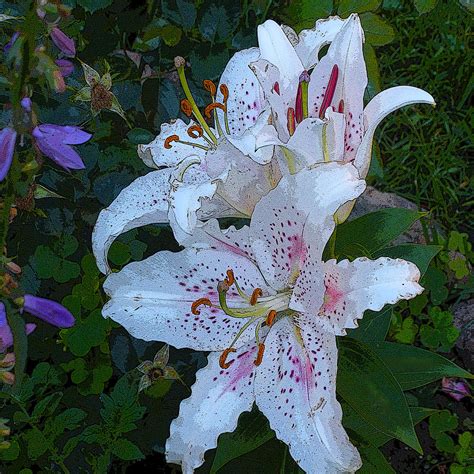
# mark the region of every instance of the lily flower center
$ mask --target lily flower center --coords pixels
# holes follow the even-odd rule
[[[222,95],[222,102],[216,101],[217,88],[213,81],[209,80],[203,80],[203,87],[210,93],[211,99],[211,103],[206,106],[204,110],[204,114],[209,121],[213,115],[214,124],[214,128],[218,133],[218,137],[211,128],[201,112],[194,99],[188,84],[185,74],[185,60],[181,57],[175,57],[175,66],[177,70],[181,85],[185,94],[186,98],[181,100],[181,109],[186,116],[193,117],[197,124],[190,126],[187,131],[188,135],[193,139],[202,138],[208,143],[208,146],[199,143],[183,140],[177,135],[172,135],[166,138],[164,145],[167,149],[171,148],[173,142],[176,142],[206,150],[215,149],[218,144],[218,140],[224,133],[218,117],[217,110],[219,109],[223,111],[224,119],[225,134],[230,134],[230,130],[227,113],[227,103],[229,96],[229,91],[226,84],[222,84],[218,87]]]
[[[234,338],[229,348],[223,351],[219,361],[221,368],[227,369],[233,362],[226,362],[227,356],[232,352],[236,351],[234,345],[246,330],[250,326],[255,324],[255,341],[258,348],[258,352],[254,364],[258,366],[262,361],[265,348],[264,344],[260,339],[259,334],[262,326],[272,327],[278,313],[288,309],[291,291],[284,291],[271,296],[263,296],[263,291],[259,288],[254,288],[251,295],[247,295],[240,287],[234,275],[233,271],[229,268],[226,278],[218,283],[217,287],[218,293],[218,304],[212,302],[207,298],[200,298],[193,302],[191,306],[191,311],[195,316],[200,314],[199,307],[204,305],[209,307],[221,309],[227,315],[233,318],[247,319],[247,321],[241,328]],[[232,298],[232,304],[228,299],[228,292],[231,287],[234,287],[238,294],[238,298]]]

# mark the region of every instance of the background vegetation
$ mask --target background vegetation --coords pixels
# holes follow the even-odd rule
[[[0,422],[11,429],[0,452],[0,471],[9,473],[52,472],[122,472],[133,469],[168,472],[163,454],[170,421],[176,416],[180,400],[188,396],[196,368],[205,364],[204,354],[171,349],[170,363],[186,383],[159,380],[138,395],[139,372],[135,368],[145,359],[151,359],[162,345],[135,340],[115,324],[101,317],[103,276],[96,269],[89,239],[98,212],[112,201],[122,188],[147,170],[136,154],[136,144],[150,142],[163,122],[179,116],[180,93],[172,59],[179,54],[189,60],[193,94],[204,105],[203,79],[217,80],[233,52],[256,44],[256,26],[269,17],[300,29],[329,14],[360,12],[367,39],[365,52],[370,78],[367,100],[381,89],[400,84],[415,85],[432,93],[438,107],[409,107],[388,117],[379,129],[370,180],[379,189],[404,196],[429,213],[422,220],[429,242],[440,246],[440,252],[429,264],[423,282],[428,291],[416,299],[369,318],[388,326],[388,341],[424,348],[465,366],[454,346],[459,332],[453,325],[453,305],[473,297],[474,281],[470,273],[474,259],[471,245],[473,193],[471,132],[473,117],[470,96],[472,90],[470,32],[473,17],[467,6],[454,0],[337,0],[253,1],[169,0],[67,0],[70,13],[55,2],[50,3],[51,14],[64,11],[59,27],[76,41],[75,71],[66,79],[67,91],[55,93],[50,68],[29,76],[39,122],[81,125],[94,135],[90,142],[78,148],[87,168],[69,173],[38,157],[31,146],[19,151],[21,163],[31,163],[1,185],[3,207],[1,229],[8,229],[7,256],[21,267],[21,274],[9,275],[23,291],[61,301],[78,318],[74,328],[59,331],[43,324],[28,338],[27,365],[17,362],[17,385],[11,390],[0,391]],[[472,472],[472,420],[469,416],[469,396],[458,402],[441,392],[440,380],[421,387],[398,376],[405,394],[425,454],[421,455],[388,437],[368,437],[345,404],[345,425],[358,441],[365,460],[364,472],[394,472],[376,448],[380,448],[397,472]],[[277,442],[260,414],[243,415],[236,434],[222,436],[217,453],[209,453],[203,472],[263,472],[299,472],[281,443]],[[114,242],[109,255],[115,269],[164,248],[178,249],[168,228],[157,226],[131,231]],[[16,17],[0,23],[0,42],[5,45],[18,29],[34,44],[42,42],[51,58],[57,54],[29,1],[0,2],[0,13]],[[104,109],[93,118],[89,104],[74,99],[85,83],[79,59],[103,74],[110,67],[113,91],[127,118]],[[8,125],[12,101],[10,82],[16,61],[4,51],[0,71],[0,129]],[[356,343],[373,342],[367,328],[353,336]],[[14,197],[14,212],[4,204]],[[391,369],[395,374],[401,365],[394,361]],[[389,367],[390,355],[380,356]],[[6,272],[0,283],[7,286]]]

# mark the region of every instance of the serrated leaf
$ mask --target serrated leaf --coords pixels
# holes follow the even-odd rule
[[[369,424],[381,431],[400,440],[417,451],[422,452],[416,435],[407,403],[402,390],[397,381],[379,356],[366,344],[351,338],[346,337],[339,340],[339,363],[337,381],[338,393],[351,408]]]
[[[77,0],[77,5],[81,6],[85,10],[88,12],[93,13],[99,10],[106,8],[111,5],[112,5],[113,1],[114,0]]]
[[[288,8],[285,9],[285,17],[290,25],[292,25],[298,31],[305,28],[313,28],[315,24],[315,19],[324,18],[330,15],[333,9],[333,0],[292,0],[289,4]]]
[[[473,378],[471,374],[447,359],[438,354],[423,349],[408,345],[388,342],[383,342],[372,345],[373,349],[393,374],[404,390],[412,389],[429,383],[444,377],[450,377]]]
[[[48,396],[36,403],[31,416],[33,418],[38,418],[42,416],[46,413],[51,415],[56,409],[63,396],[63,392],[57,392]]]

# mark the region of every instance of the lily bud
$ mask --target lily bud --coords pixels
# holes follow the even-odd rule
[[[26,294],[23,299],[23,309],[33,315],[56,327],[65,328],[72,327],[75,323],[75,318],[65,307],[55,301]]]

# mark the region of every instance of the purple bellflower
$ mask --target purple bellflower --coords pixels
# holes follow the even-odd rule
[[[455,400],[459,401],[466,397],[471,397],[470,392],[469,385],[465,381],[461,379],[447,378],[446,377],[442,379],[442,391],[448,395]]]
[[[4,352],[13,345],[13,335],[7,320],[5,306],[1,301],[0,303],[0,353]],[[36,324],[30,323],[25,324],[25,331],[27,335],[31,334],[36,328]]]
[[[75,323],[75,317],[63,306],[55,301],[27,294],[23,297],[23,307],[22,309],[33,315],[54,326],[62,328],[67,328],[72,327]]]
[[[73,39],[69,37],[57,27],[53,27],[50,33],[51,38],[53,42],[62,52],[65,56],[70,57],[74,57],[76,53],[75,43]]]
[[[71,145],[76,145],[85,143],[93,136],[76,126],[65,126],[50,124],[42,124],[34,128],[32,134],[38,147],[43,154],[50,158],[56,163],[67,170],[74,169],[84,169],[85,166],[81,158]]]
[[[8,127],[0,130],[0,181],[3,181],[8,172],[11,165],[13,159],[16,137],[16,131],[13,129]]]
[[[74,64],[70,61],[66,59],[56,59],[55,64],[59,67],[62,77],[66,77],[70,75],[74,72]]]

